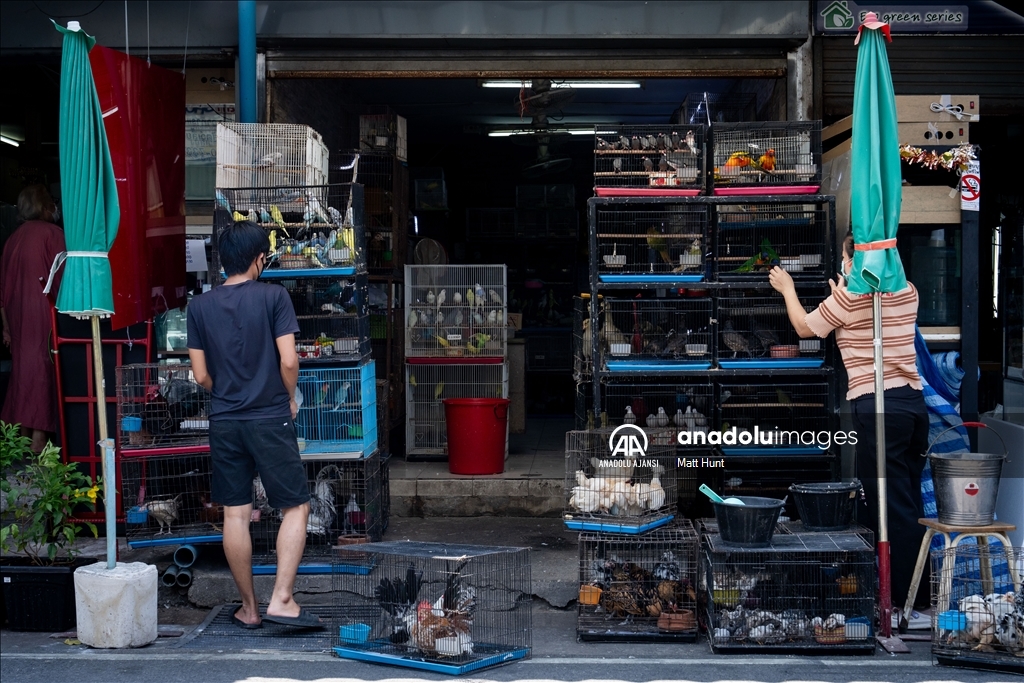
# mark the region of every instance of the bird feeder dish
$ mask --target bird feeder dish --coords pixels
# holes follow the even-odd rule
[[[612,131],[605,125],[595,135],[595,147],[594,185],[597,196],[694,196],[704,192],[705,136],[706,126],[697,123],[684,125],[623,125]]]
[[[720,195],[783,194],[809,194],[817,192],[821,184],[821,121],[816,121],[792,122],[755,122],[711,123],[713,194]]]

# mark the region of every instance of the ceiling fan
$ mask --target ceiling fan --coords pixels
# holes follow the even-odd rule
[[[533,79],[528,89],[524,81],[516,101],[517,110],[522,118],[530,114],[532,129],[514,137],[517,143],[536,145],[537,151],[536,159],[525,166],[521,171],[526,178],[535,178],[566,171],[572,166],[572,159],[568,157],[557,157],[552,155],[552,148],[570,137],[566,131],[553,130],[549,129],[548,113],[559,111],[575,97],[575,89],[568,87],[552,87],[551,79]]]

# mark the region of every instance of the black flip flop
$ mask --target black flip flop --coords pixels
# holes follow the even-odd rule
[[[262,622],[254,624],[247,623],[243,621],[236,616],[238,611],[243,607],[239,605],[232,613],[230,619],[232,624],[242,629],[251,630],[262,628]]]
[[[263,617],[264,621],[276,624],[298,628],[317,629],[324,629],[327,625],[321,621],[318,617],[302,607],[299,615],[295,617],[281,616],[272,615],[268,614]]]

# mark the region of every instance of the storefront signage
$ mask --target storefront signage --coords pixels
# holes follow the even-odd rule
[[[819,0],[816,5],[816,28],[819,33],[855,33],[868,12],[875,12],[883,22],[890,24],[892,33],[935,33],[964,32],[968,31],[968,5],[906,5],[870,3],[859,3],[846,0],[837,0],[831,1]]]

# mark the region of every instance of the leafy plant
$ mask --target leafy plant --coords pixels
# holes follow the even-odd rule
[[[78,470],[76,465],[62,462],[60,449],[48,442],[40,454],[32,453],[30,439],[20,436],[19,425],[0,423],[0,465],[4,475],[0,480],[10,522],[0,526],[0,550],[27,554],[37,564],[71,561],[78,552],[73,545],[86,526],[97,537],[97,528],[93,523],[76,521],[73,516],[74,509],[81,504],[95,505],[100,485]]]

